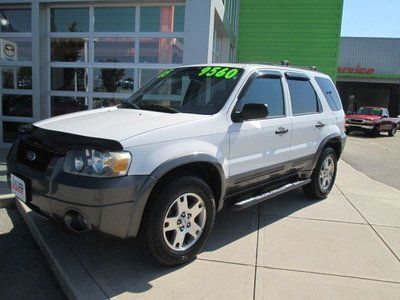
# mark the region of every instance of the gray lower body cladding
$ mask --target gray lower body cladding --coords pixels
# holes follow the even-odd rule
[[[46,169],[43,171],[19,161],[18,156],[19,141],[17,141],[10,151],[8,158],[8,179],[12,173],[25,181],[27,193],[27,204],[30,208],[46,217],[63,219],[66,212],[70,210],[77,211],[85,217],[89,229],[95,230],[122,238],[135,236],[138,230],[144,207],[150,192],[156,181],[152,176],[127,176],[115,178],[93,178],[68,174],[62,171],[64,160],[62,156],[54,155]]]

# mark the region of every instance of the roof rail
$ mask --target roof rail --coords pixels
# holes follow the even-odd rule
[[[240,62],[246,64],[253,64],[272,65],[279,65],[294,68],[301,69],[305,70],[318,71],[317,67],[315,66],[303,66],[291,65],[289,61],[288,60],[284,60],[277,62],[278,61],[270,62]]]

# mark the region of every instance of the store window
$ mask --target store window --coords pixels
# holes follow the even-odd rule
[[[51,68],[51,89],[58,91],[88,91],[87,80],[87,76],[88,70],[84,68]]]
[[[2,104],[3,116],[28,117],[32,117],[32,96],[30,95],[9,95],[3,94],[2,97]]]
[[[51,10],[50,14],[51,20],[51,32],[89,32],[89,8],[55,8]]]
[[[185,6],[164,6],[162,7],[142,7],[140,11],[140,31],[145,32],[184,32],[184,18]]]
[[[0,9],[0,42],[2,50],[2,54],[0,57],[0,91],[1,113],[2,138],[0,143],[12,143],[15,139],[20,127],[33,121],[32,76],[32,69],[31,65],[32,61],[31,12],[30,8],[9,8],[5,9]]]
[[[6,89],[28,89],[28,90],[32,89],[32,67],[2,67],[2,84],[1,88]]]
[[[140,49],[139,62],[144,63],[177,64],[181,64],[183,61],[183,38],[140,38]]]
[[[50,46],[49,61],[49,83],[50,89],[48,100],[51,116],[93,108],[108,107],[119,103],[128,97],[136,90],[159,74],[161,70],[182,64],[184,43],[183,35],[184,29],[185,6],[181,5],[151,6],[133,6],[132,4],[110,7],[95,4],[85,7],[49,7],[50,21],[47,31]],[[149,63],[149,67],[144,66]]]
[[[88,98],[84,97],[72,97],[54,96],[56,97],[51,97],[51,116],[56,116],[64,114],[70,113],[87,110],[88,108]]]
[[[109,62],[113,63],[122,62],[129,62],[133,63],[135,54],[135,39],[132,37],[119,38],[113,37],[109,37],[105,38],[94,38],[94,62]]]
[[[2,123],[3,129],[3,142],[6,143],[12,143],[14,142],[16,138],[20,127],[21,127],[28,124],[29,123],[21,122],[15,122],[7,121]]]
[[[88,38],[57,38],[55,39],[51,39],[51,61],[66,62],[88,62]]]
[[[132,93],[134,89],[134,69],[116,69],[102,68],[100,69],[94,69],[94,91],[97,92],[120,93]]]
[[[95,32],[135,32],[135,8],[131,7],[122,7],[118,8],[112,7],[95,7],[94,12],[95,19],[94,28]]]
[[[0,9],[0,32],[31,32],[31,9]]]

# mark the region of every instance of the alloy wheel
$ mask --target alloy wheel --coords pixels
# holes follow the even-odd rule
[[[173,201],[168,210],[165,216],[163,224],[163,233],[164,239],[169,248],[175,251],[184,251],[188,249],[196,243],[200,237],[204,229],[206,221],[206,208],[203,199],[198,195],[194,193],[185,193]]]
[[[322,190],[324,191],[328,190],[332,182],[334,176],[335,168],[335,164],[333,159],[331,156],[327,156],[323,162],[320,169],[319,179],[319,183]]]

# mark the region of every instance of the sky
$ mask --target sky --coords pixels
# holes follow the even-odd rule
[[[341,36],[367,37],[383,37],[400,38],[400,0],[344,0],[343,16],[342,23],[342,29]]]

